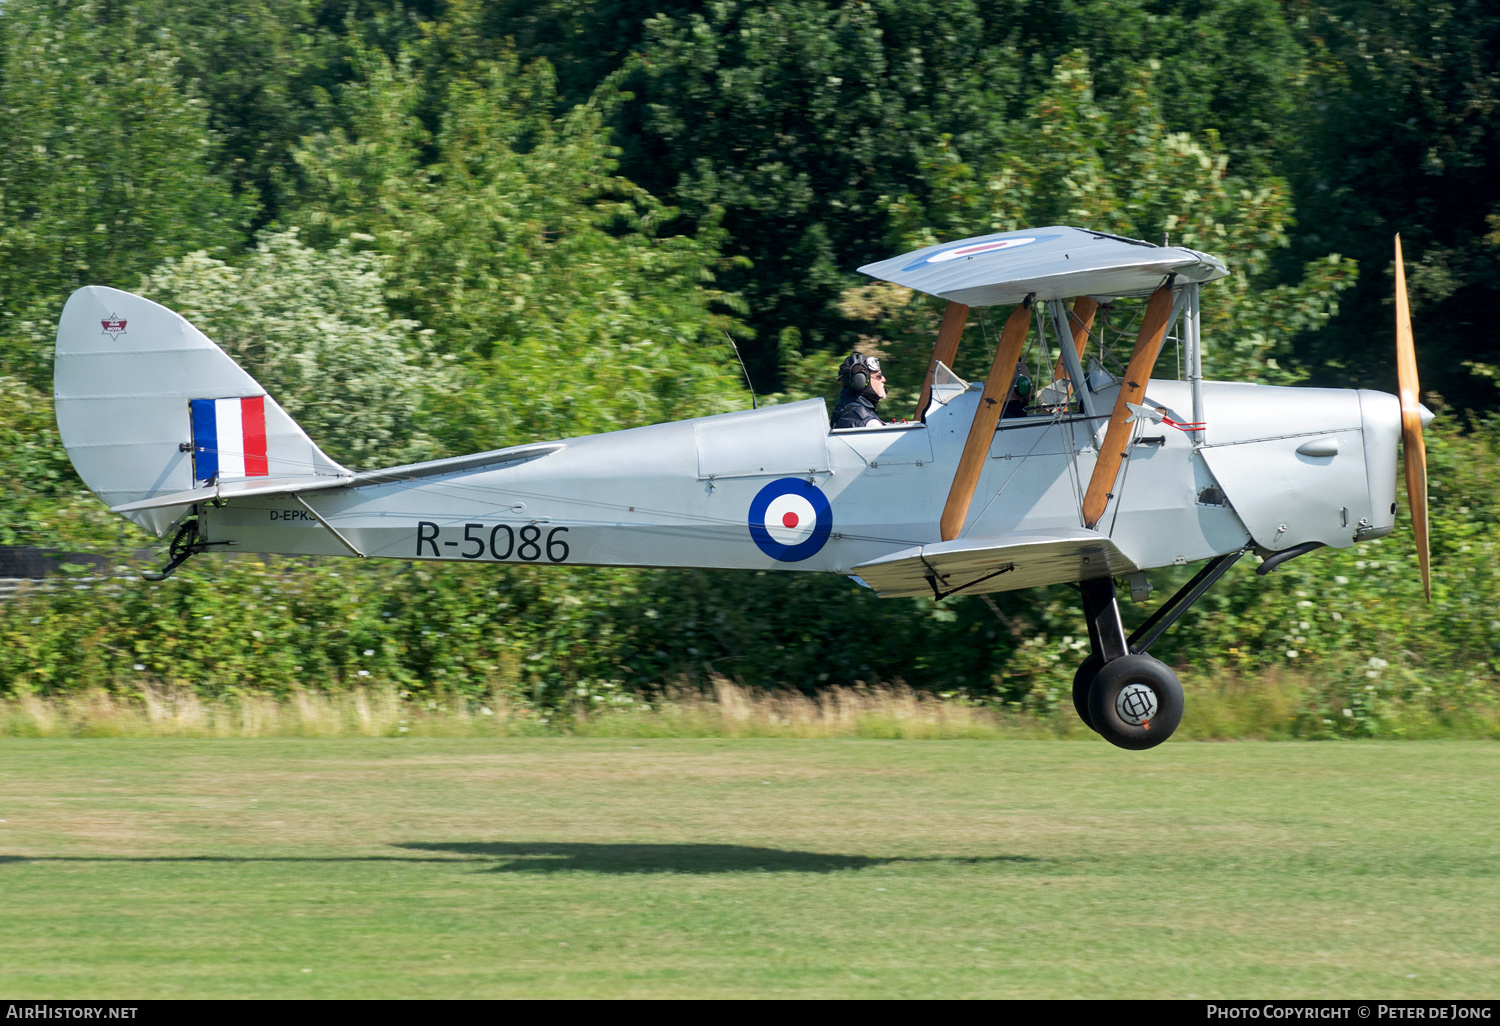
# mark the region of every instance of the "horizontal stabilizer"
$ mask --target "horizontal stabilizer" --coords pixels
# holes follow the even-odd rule
[[[543,443],[338,476],[263,478],[226,481],[220,484],[172,493],[112,507],[110,512],[121,513],[186,506],[199,502],[224,501],[255,496],[282,495],[421,479],[455,473],[494,469],[531,461],[564,448],[564,443]]]
[[[268,495],[285,494],[338,488],[349,484],[354,478],[320,476],[275,479],[261,478],[238,481],[227,481],[222,484],[177,492],[111,507],[111,512],[119,514],[138,511],[191,505],[195,503]]]
[[[344,483],[354,486],[385,483],[484,470],[491,470],[532,461],[565,448],[566,443],[551,442],[523,445],[473,454],[362,472],[356,474]]]
[[[850,568],[882,597],[904,597],[995,592],[1125,574],[1140,569],[1110,538],[1089,530],[1080,528],[948,541],[919,546]]]

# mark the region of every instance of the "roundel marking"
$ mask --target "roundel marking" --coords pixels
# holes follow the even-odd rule
[[[969,243],[938,250],[920,258],[901,270],[910,271],[924,265],[939,264],[963,258],[970,258],[984,254],[1016,248],[1041,241],[1045,241],[1058,237],[1054,235],[1044,235],[1029,237],[1015,237],[975,243]]]
[[[831,508],[827,498],[819,488],[803,479],[787,477],[776,480],[764,486],[756,495],[749,506],[748,524],[751,538],[762,552],[778,561],[795,562],[809,558],[820,551],[830,537],[833,522]]]
[[[1018,247],[1036,241],[1033,237],[1016,239],[999,240],[959,247],[937,253],[928,258],[928,263],[939,263],[970,256],[974,256],[989,252]]]

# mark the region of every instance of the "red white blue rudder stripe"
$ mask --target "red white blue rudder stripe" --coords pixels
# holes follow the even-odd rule
[[[762,552],[781,562],[795,562],[807,559],[820,551],[830,537],[833,519],[829,501],[819,488],[801,478],[782,478],[768,484],[757,493],[750,506],[748,524],[751,537]]]
[[[190,401],[194,451],[195,479],[199,483],[268,476],[269,468],[264,395],[240,398],[198,399]]]

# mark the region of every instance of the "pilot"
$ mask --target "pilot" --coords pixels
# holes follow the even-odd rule
[[[883,423],[877,415],[875,407],[886,395],[886,380],[878,359],[874,356],[853,351],[843,362],[838,373],[842,388],[832,418],[832,427],[836,429],[871,426],[878,426]]]
[[[1034,386],[1024,360],[1018,362],[1015,379],[1001,414],[1002,418],[1025,417],[1027,413],[1027,406]]]

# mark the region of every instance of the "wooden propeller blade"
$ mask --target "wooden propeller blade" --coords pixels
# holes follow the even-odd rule
[[[1400,238],[1398,233],[1395,239],[1396,324],[1397,368],[1403,439],[1403,458],[1409,506],[1425,597],[1430,602],[1431,590],[1426,457],[1420,412],[1420,392]]]
[[[1152,294],[1143,317],[1136,344],[1125,373],[1085,496],[1082,509],[1085,526],[1094,528],[1104,513],[1122,463],[1131,431],[1128,404],[1139,404],[1162,345],[1173,305],[1173,289],[1166,284]]]
[[[1005,324],[955,475],[940,521],[941,538],[945,541],[956,539],[964,526],[972,499],[994,438],[995,431],[1013,382],[1031,322],[1031,305],[1029,301],[1016,306]]]
[[[929,370],[924,381],[916,413],[916,418],[925,420],[925,415],[931,400],[932,390],[937,363],[941,362],[951,370],[970,308],[966,305],[949,301],[945,309]]]

